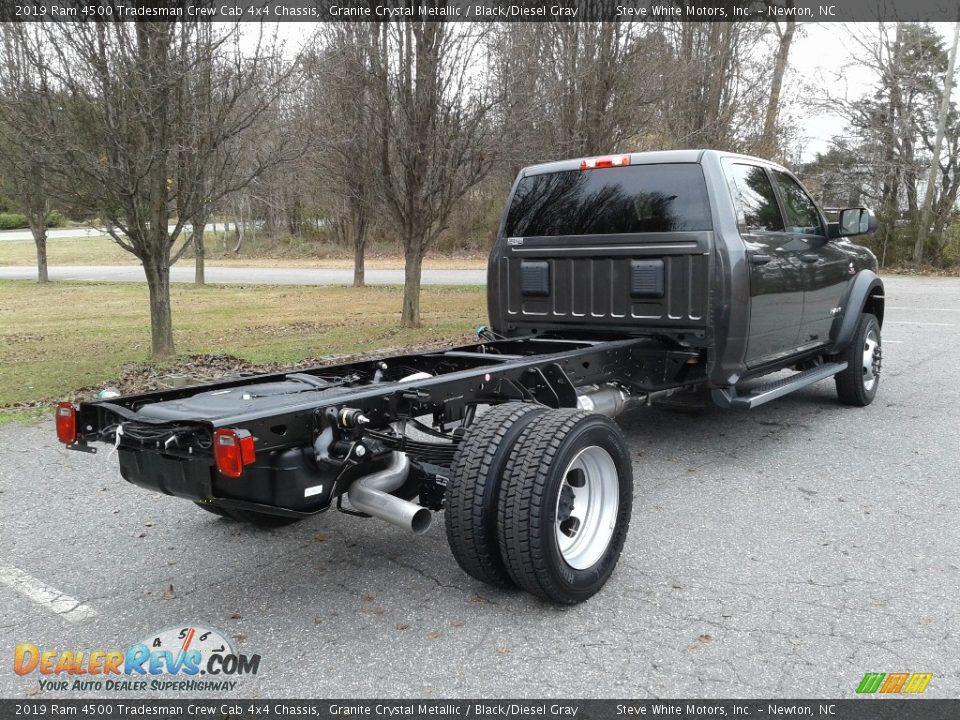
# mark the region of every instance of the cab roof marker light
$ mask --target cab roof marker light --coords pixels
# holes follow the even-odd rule
[[[628,153],[621,155],[605,156],[590,158],[586,158],[581,161],[580,170],[589,170],[593,169],[626,166],[631,165],[631,157]]]

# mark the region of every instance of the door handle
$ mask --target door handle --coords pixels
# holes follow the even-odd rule
[[[801,260],[806,263],[813,263],[819,261],[819,256],[816,254],[808,253],[799,255]]]
[[[769,263],[773,259],[768,255],[755,254],[757,255],[751,255],[750,258],[751,263],[755,265],[761,265]]]

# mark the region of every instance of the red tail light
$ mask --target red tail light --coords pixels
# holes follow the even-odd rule
[[[248,430],[218,429],[214,433],[214,456],[218,470],[224,476],[232,478],[238,478],[242,475],[244,467],[255,462],[255,455],[254,440]]]
[[[605,168],[621,166],[627,166],[631,164],[631,158],[628,153],[623,155],[618,155],[583,159],[580,166],[580,170],[587,170],[601,168]]]
[[[76,409],[70,402],[63,402],[58,404],[55,415],[56,429],[59,441],[69,445],[75,443],[77,438],[77,426]]]

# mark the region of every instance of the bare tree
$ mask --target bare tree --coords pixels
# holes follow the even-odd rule
[[[334,23],[326,26],[322,38],[325,45],[304,61],[309,87],[308,103],[313,110],[307,119],[314,135],[323,139],[313,156],[313,176],[323,191],[325,205],[336,231],[354,252],[353,286],[358,287],[365,285],[365,250],[378,200],[379,165],[377,128],[379,107],[372,72],[379,47],[380,29],[373,23]]]
[[[939,109],[944,110],[943,141],[953,148],[960,129],[955,106],[943,103],[949,60],[943,41],[934,29],[922,24],[900,22],[895,24],[879,23],[873,33],[863,32],[856,37],[858,63],[873,72],[877,80],[866,96],[830,98],[831,107],[843,110],[857,139],[856,150],[860,166],[869,169],[870,180],[864,185],[864,194],[879,210],[880,230],[875,241],[883,262],[890,256],[895,262],[917,257],[916,241],[924,225],[930,230],[931,219],[922,217],[920,194],[923,177],[933,169],[933,177],[940,177],[942,192],[931,203],[934,232],[942,232],[955,202],[953,176],[960,167],[949,154],[944,163],[933,160]],[[932,249],[942,245],[938,236]]]
[[[261,152],[241,176],[230,175],[230,147],[283,93],[290,71],[282,62],[278,42],[262,36],[249,47],[241,42],[237,25],[202,40],[201,22],[138,22],[133,23],[44,25],[45,43],[29,46],[33,68],[50,79],[49,91],[42,96],[50,126],[38,129],[35,137],[55,154],[48,180],[59,195],[100,215],[116,243],[142,261],[150,294],[152,351],[155,357],[168,357],[174,353],[168,268],[182,255],[190,241],[175,247],[188,220],[203,217],[205,207],[283,159],[282,154]],[[211,83],[207,97],[194,96],[198,75]]]
[[[50,209],[46,168],[47,160],[45,146],[34,142],[33,133],[35,129],[46,125],[45,108],[38,98],[45,90],[45,76],[32,71],[26,46],[18,36],[33,33],[31,28],[20,28],[15,32],[10,24],[1,24],[0,31],[2,42],[0,61],[0,173],[4,193],[13,200],[26,216],[36,247],[38,283],[48,283],[47,242],[47,216]]]
[[[181,169],[181,173],[191,173],[195,176],[185,181],[194,183],[198,188],[197,199],[190,217],[190,239],[181,250],[192,248],[195,256],[195,285],[205,285],[205,250],[204,237],[207,219],[212,211],[214,202],[213,183],[223,179],[210,177],[223,165],[219,162],[228,151],[230,147],[225,144],[207,158],[203,158],[203,137],[214,123],[219,98],[214,98],[215,81],[213,76],[219,69],[215,67],[214,52],[214,36],[210,25],[199,25],[194,37],[198,59],[196,69],[187,80],[189,87],[188,91],[194,100],[189,107],[196,136],[191,144],[195,155],[185,154]],[[231,165],[224,169],[231,170],[235,167]]]
[[[766,31],[761,24],[709,23],[666,21],[639,25],[632,23],[510,23],[497,27],[492,42],[494,84],[501,102],[501,138],[515,171],[523,164],[548,158],[633,150],[699,146],[744,149],[759,135],[764,107],[780,108],[779,86],[768,103],[765,91],[767,66],[754,59],[755,47]]]
[[[504,23],[497,26],[489,39],[494,87],[498,100],[498,144],[509,163],[510,179],[522,165],[547,159],[610,152],[634,147],[656,110],[655,105],[667,91],[658,75],[658,64],[651,57],[657,40],[633,23]]]
[[[483,87],[476,87],[473,74],[484,28],[473,25],[456,27],[445,23],[407,22],[383,24],[373,68],[381,122],[377,126],[380,156],[380,189],[389,215],[397,226],[405,252],[405,277],[401,324],[408,327],[420,326],[420,289],[423,258],[444,228],[454,206],[490,169],[493,157],[488,149],[492,128],[488,120],[492,102]]]
[[[294,134],[284,119],[289,113],[287,98],[294,94],[295,86],[287,82],[295,61],[283,61],[276,37],[263,32],[247,41],[256,43],[248,54],[241,51],[241,26],[235,23],[227,33],[215,31],[213,24],[199,23],[192,36],[196,61],[194,69],[185,80],[187,97],[185,129],[189,140],[178,153],[178,186],[192,189],[178,208],[190,224],[190,237],[178,253],[193,249],[195,256],[195,284],[202,285],[205,281],[204,263],[205,259],[204,232],[212,213],[225,197],[239,192],[265,173],[290,162],[301,154],[304,143],[293,141]]]
[[[960,41],[960,23],[955,23],[954,31],[945,78],[936,126],[936,135],[931,149],[932,155],[923,204],[921,210],[920,219],[914,251],[914,261],[919,263],[923,260],[925,244],[929,233],[930,215],[932,211],[937,177],[941,167],[940,160],[943,141],[947,126],[951,102],[950,96],[953,85],[958,45]]]
[[[763,126],[759,152],[767,157],[774,157],[778,152],[777,131],[777,123],[781,102],[781,93],[784,79],[788,65],[790,49],[796,30],[796,20],[790,18],[785,21],[783,29],[777,21],[773,23],[777,36],[777,46]],[[786,0],[783,6],[790,9],[794,8],[794,0]]]
[[[752,52],[766,31],[761,23],[708,23],[672,21],[663,23],[660,28],[665,46],[657,62],[662,65],[661,73],[669,90],[660,106],[654,127],[662,147],[707,147],[736,150],[748,149],[761,124],[761,109],[765,104],[766,89],[762,79],[766,77],[767,65],[752,58]]]

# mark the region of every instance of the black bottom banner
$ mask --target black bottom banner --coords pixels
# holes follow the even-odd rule
[[[249,718],[368,718],[395,720],[403,718],[522,718],[529,720],[620,718],[671,718],[678,720],[713,718],[766,718],[799,717],[845,720],[954,720],[960,716],[960,700],[939,700],[864,698],[836,700],[451,700],[117,700],[0,700],[0,718],[58,719],[68,717],[93,719],[126,718],[209,718],[213,720],[245,720]]]

